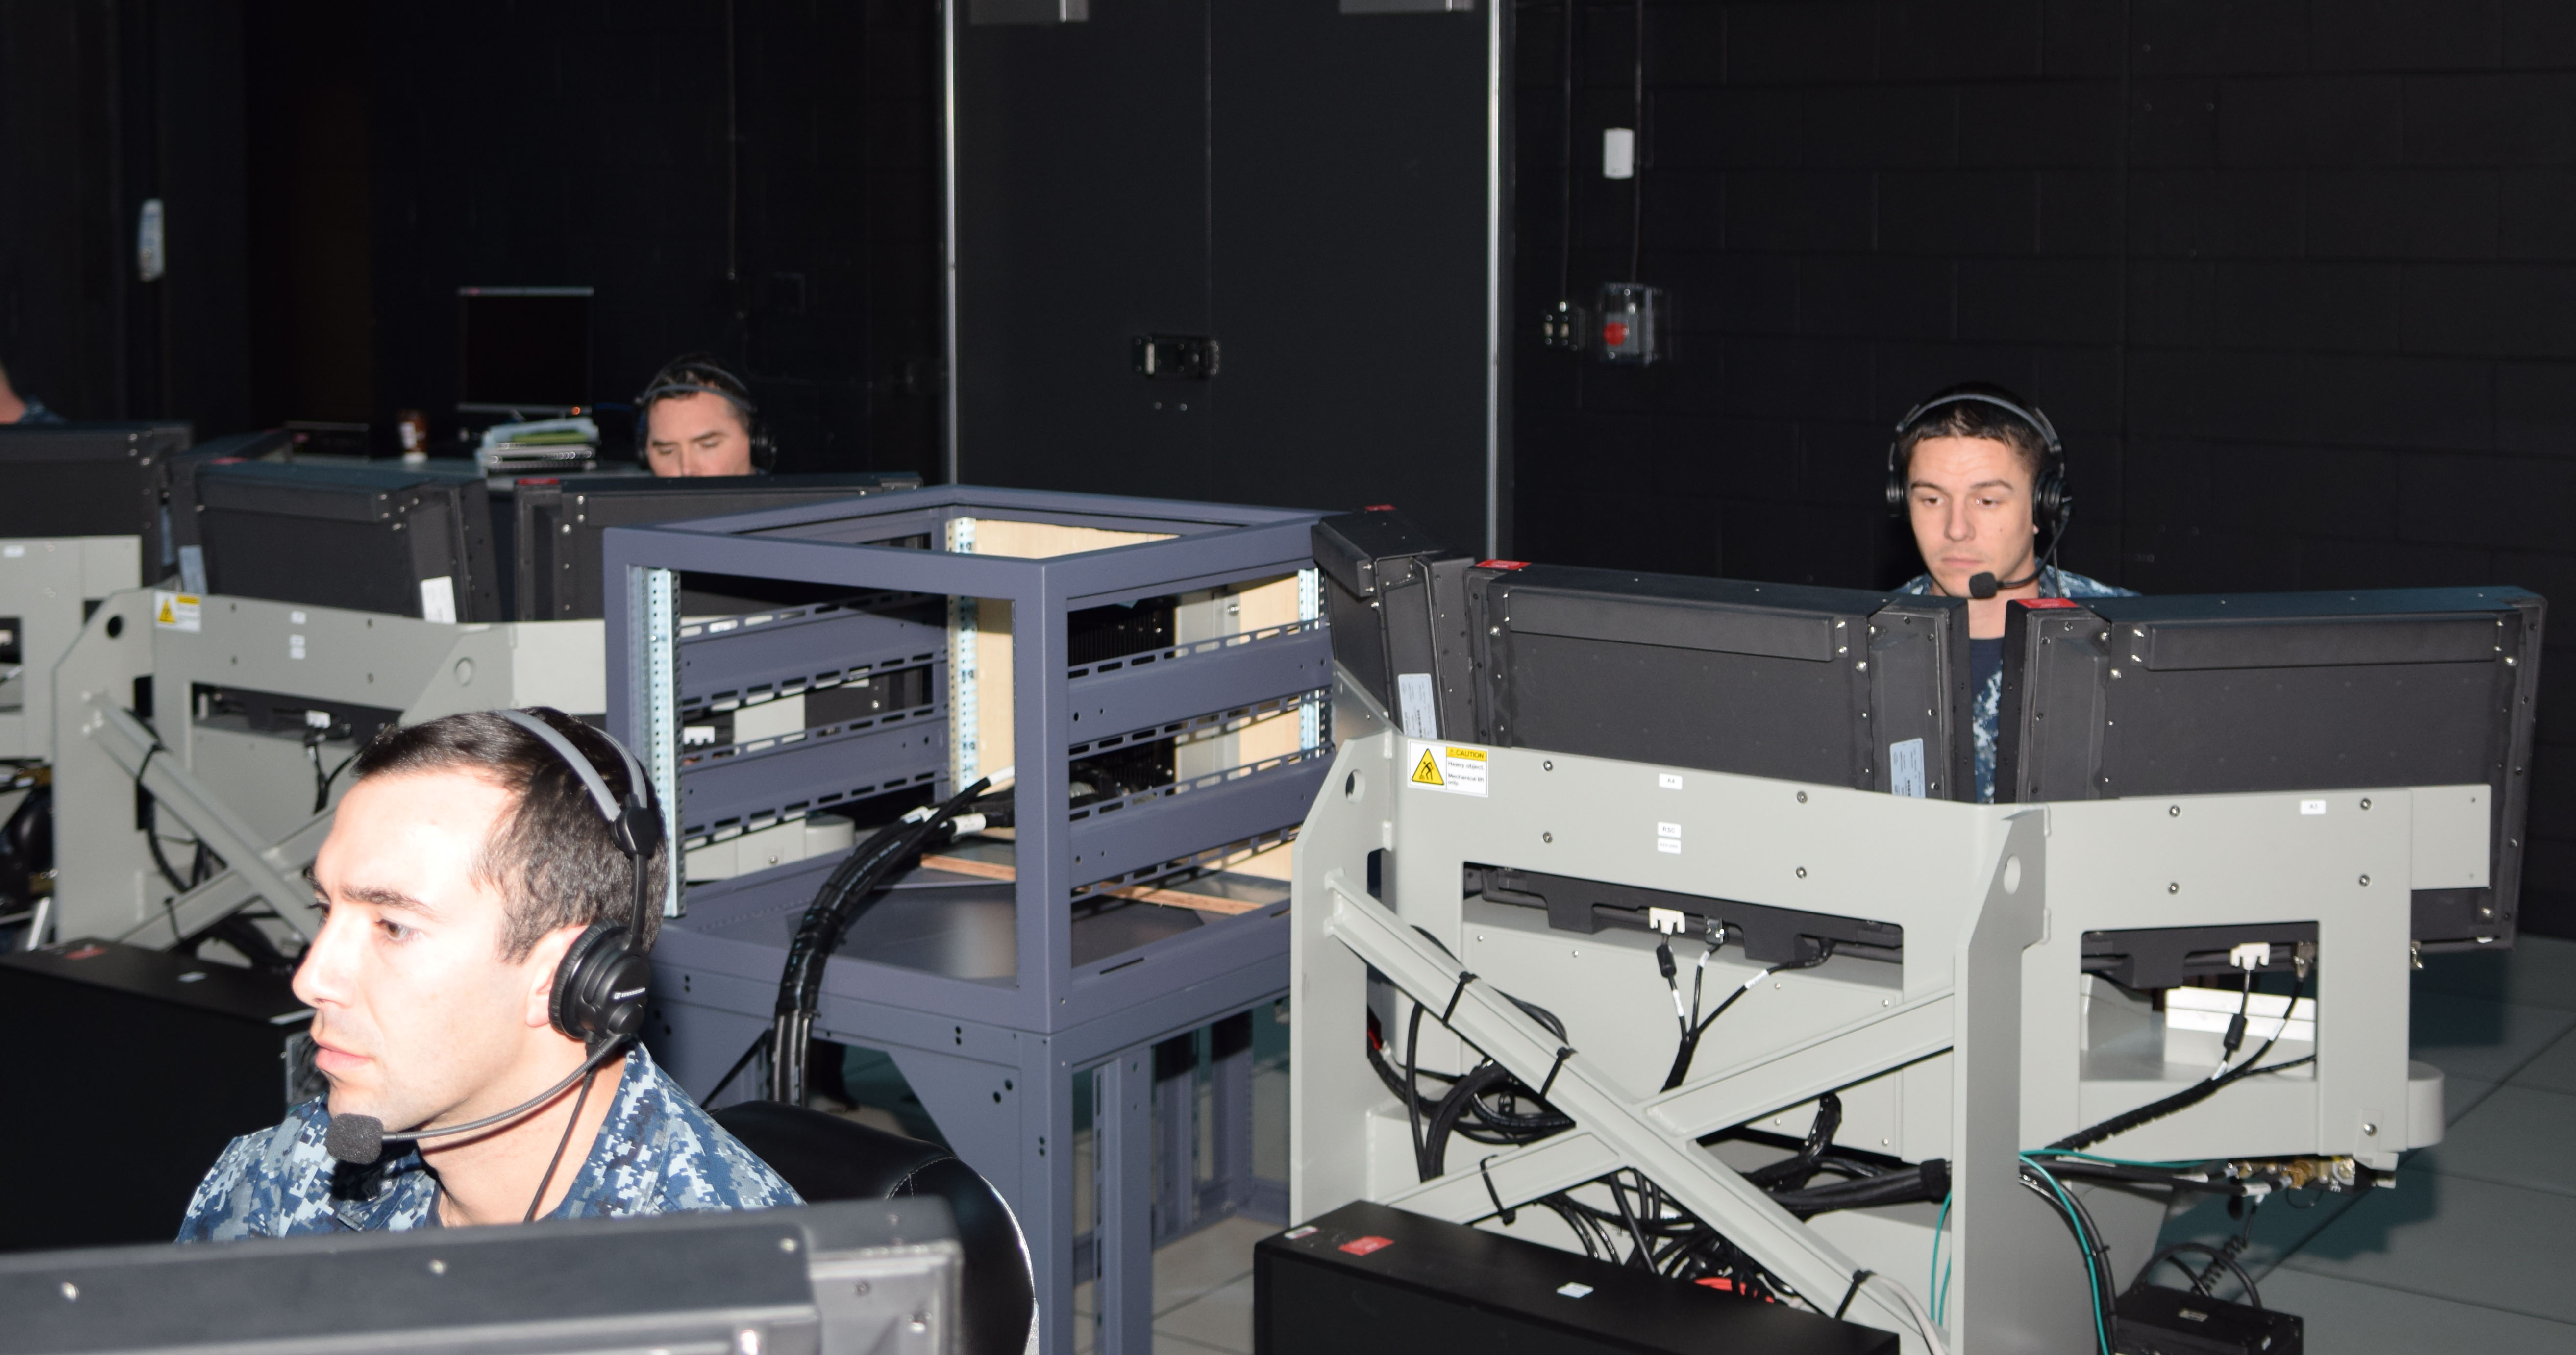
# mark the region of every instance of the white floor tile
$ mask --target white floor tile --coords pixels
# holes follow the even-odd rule
[[[2571,1031],[2517,1071],[2511,1080],[2514,1085],[2567,1093],[2576,1094],[2576,1031]]]
[[[2421,1293],[2284,1269],[2261,1281],[2266,1305],[2301,1316],[2305,1325],[2305,1348],[2323,1355],[2413,1355],[2441,1351],[2474,1351],[2481,1355],[2563,1355],[2576,1348],[2576,1325],[2461,1303]]]
[[[2412,1057],[2444,1069],[2445,1073],[2492,1081],[2504,1081],[2576,1026],[2576,1011],[2419,991],[2413,995],[2411,1029]]]
[[[2408,1166],[2442,1174],[2576,1195],[2576,1157],[2568,1151],[2576,1142],[2576,1095],[2510,1085],[2497,1088],[2471,1111],[2451,1125],[2442,1144],[2414,1155]]]
[[[1242,1355],[1252,1351],[1254,1285],[1249,1273],[1241,1278],[1157,1318],[1154,1329],[1158,1335],[1169,1335]]]
[[[2576,1237],[2576,1197],[2418,1170],[2410,1165],[2400,1171],[2397,1190],[2374,1190],[2338,1216],[2287,1260],[2282,1269],[2447,1298],[2457,1302],[2576,1324],[2576,1289],[2565,1282],[2569,1238]]]

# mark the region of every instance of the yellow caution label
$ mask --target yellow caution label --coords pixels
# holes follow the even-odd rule
[[[200,632],[202,624],[202,601],[199,596],[185,593],[156,590],[154,594],[154,621],[156,626],[187,632]]]
[[[1482,798],[1489,795],[1490,756],[1485,749],[1437,743],[1412,743],[1410,784],[1427,789]]]

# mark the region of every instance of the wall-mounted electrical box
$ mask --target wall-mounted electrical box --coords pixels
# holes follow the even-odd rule
[[[1646,364],[1665,360],[1669,354],[1666,331],[1670,303],[1664,289],[1635,283],[1606,283],[1601,286],[1593,331],[1595,353],[1602,361],[1621,364]]]
[[[1162,335],[1141,335],[1134,338],[1131,353],[1134,371],[1150,380],[1205,380],[1217,374],[1220,364],[1220,349],[1217,339],[1203,336]]]

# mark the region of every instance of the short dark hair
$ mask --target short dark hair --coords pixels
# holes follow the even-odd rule
[[[562,926],[628,922],[634,903],[634,872],[589,791],[557,753],[542,740],[494,711],[451,714],[408,727],[385,726],[354,763],[355,779],[452,771],[476,776],[517,794],[472,867],[476,877],[493,885],[503,896],[507,918],[502,947],[505,961],[523,961],[541,938]],[[624,761],[600,732],[558,710],[540,706],[525,711],[560,732],[579,750],[622,802],[630,792]],[[665,840],[641,864],[646,873],[645,899],[658,902],[665,886],[670,849]],[[661,910],[648,904],[641,919],[642,944],[650,946]]]
[[[2032,485],[2036,487],[2047,456],[2047,439],[2033,424],[2006,409],[1981,400],[1961,400],[1943,405],[1906,427],[1899,438],[1896,453],[1897,484],[1910,490],[1911,455],[1922,441],[1936,437],[1980,438],[2004,443],[2016,452]],[[1977,384],[1953,388],[1943,394],[1974,392],[1997,396],[2029,409],[2028,402],[2000,387]]]
[[[656,372],[638,399],[636,414],[639,430],[648,426],[651,407],[663,401],[703,393],[719,395],[732,410],[747,434],[752,430],[757,407],[742,381],[716,361],[711,353],[691,353],[673,359]]]

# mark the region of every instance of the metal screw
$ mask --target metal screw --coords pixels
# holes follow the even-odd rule
[[[1808,796],[1807,792],[1799,791],[1796,796],[1797,802],[1802,804],[1808,802]]]
[[[2116,668],[2110,669],[2110,676],[2115,680],[2123,677],[2122,671]]]
[[[779,1248],[782,1252],[793,1253],[798,1249],[798,1244],[796,1239],[792,1237],[782,1237],[779,1241]]]
[[[2370,883],[2370,877],[2366,874],[2359,876],[2359,884],[2366,888]]]
[[[865,1280],[858,1280],[854,1286],[854,1294],[864,1296],[870,1292],[870,1283]]]
[[[1553,771],[1553,764],[1552,760],[1543,760],[1543,771]]]
[[[2178,882],[2173,882],[2168,884],[2168,890],[2169,894],[2178,894],[2179,890],[2179,886]]]
[[[2361,1128],[2365,1136],[2376,1136],[2379,1127],[2374,1123],[2370,1122],[2365,1122]]]
[[[77,1301],[79,1294],[78,1286],[70,1282],[63,1282],[60,1287],[62,1295],[68,1301]]]
[[[2169,807],[2169,817],[2178,817],[2181,811],[2180,806],[2177,804]]]
[[[1801,879],[1806,878],[1808,873],[1805,867],[1801,866],[1796,868],[1796,876]]]
[[[433,1259],[428,1264],[429,1272],[435,1275],[442,1275],[446,1273],[446,1263],[442,1260]]]
[[[2360,809],[2367,811],[2372,807],[2372,802],[2369,798],[2365,797],[2360,800],[2359,805]]]
[[[1552,832],[1543,832],[1542,837],[1544,843],[1552,843],[1553,839]]]

